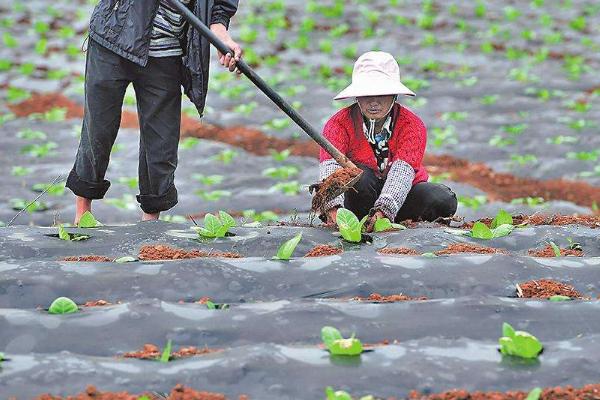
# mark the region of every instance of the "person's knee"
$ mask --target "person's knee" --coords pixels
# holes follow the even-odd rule
[[[436,185],[436,190],[430,198],[430,209],[432,212],[432,220],[442,217],[444,218],[453,216],[456,212],[458,204],[456,195],[449,187],[439,184],[441,185]]]

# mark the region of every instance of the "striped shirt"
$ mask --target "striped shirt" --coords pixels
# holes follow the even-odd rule
[[[180,40],[183,36],[187,23],[183,16],[176,11],[166,0],[160,0],[158,11],[154,19],[149,52],[149,57],[162,57],[179,56],[183,55]],[[191,0],[179,0],[183,3],[189,6]]]

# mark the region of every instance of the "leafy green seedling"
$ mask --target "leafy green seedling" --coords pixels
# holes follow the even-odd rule
[[[52,184],[42,183],[32,185],[32,191],[40,193],[45,192],[52,196],[60,196],[64,195],[65,191],[65,184],[63,183]]]
[[[77,226],[80,228],[95,228],[101,225],[90,211],[86,211],[81,217],[79,221]]]
[[[272,149],[270,151],[271,156],[274,160],[279,162],[284,161],[291,155],[291,150],[289,149],[285,149],[280,152]]]
[[[125,263],[134,262],[138,261],[138,259],[134,257],[130,256],[124,256],[114,260],[114,262],[121,264]]]
[[[29,213],[40,211],[45,211],[49,209],[48,205],[45,202],[37,200],[31,203],[27,200],[18,198],[10,199],[11,204],[11,208],[16,211],[19,211],[23,209]]]
[[[201,141],[197,138],[193,137],[188,137],[179,142],[179,146],[181,149],[186,150],[191,149],[198,145]]]
[[[427,252],[420,255],[427,258],[435,258],[439,256],[432,252]]]
[[[58,230],[58,235],[59,239],[67,241],[80,241],[89,239],[91,237],[88,235],[76,234],[72,233],[68,233],[62,225],[59,225]]]
[[[288,179],[292,177],[298,175],[299,171],[298,167],[291,165],[284,165],[284,166],[268,168],[262,171],[263,176],[267,176],[274,179]]]
[[[363,349],[361,341],[355,338],[353,334],[349,339],[344,339],[341,334],[336,328],[329,326],[324,326],[321,331],[321,337],[323,342],[331,354],[335,355],[356,356],[362,353]]]
[[[349,242],[357,243],[361,242],[362,238],[362,230],[364,225],[368,218],[366,215],[362,220],[359,221],[355,214],[351,211],[344,208],[340,208],[337,213],[336,222],[339,228],[341,234],[344,239]]]
[[[229,309],[229,304],[224,303],[222,304],[217,304],[209,300],[207,300],[204,304],[206,305],[207,309],[212,310],[225,310]]]
[[[225,149],[213,157],[213,159],[220,161],[224,164],[228,164],[232,162],[235,156],[236,157],[238,153],[236,151],[229,149]]]
[[[380,218],[375,222],[374,227],[374,231],[377,232],[382,232],[392,230],[402,230],[406,229],[406,227],[400,224],[393,223],[387,218]]]
[[[493,230],[494,229],[504,224],[513,225],[513,219],[511,214],[502,209],[501,209],[492,221],[490,226]]]
[[[198,232],[200,236],[204,237],[213,238],[221,238],[226,236],[230,228],[235,227],[236,223],[234,219],[227,213],[223,211],[219,211],[218,217],[210,213],[206,214],[204,220],[204,227],[193,227]]]
[[[497,227],[493,229],[491,229],[481,222],[477,221],[473,226],[470,232],[470,234],[473,238],[489,240],[495,238],[506,236],[511,233],[514,228],[514,226],[506,224]]]
[[[347,392],[343,391],[336,391],[331,387],[327,387],[325,391],[327,398],[327,400],[352,400],[352,397]]]
[[[172,341],[173,340],[169,339],[159,359],[160,363],[167,363],[170,361],[172,348]]]
[[[297,246],[302,238],[302,233],[299,233],[293,238],[287,241],[280,246],[275,257],[273,258],[280,260],[289,260]]]
[[[549,301],[556,302],[568,301],[572,300],[572,298],[568,296],[560,295],[555,295],[548,298]]]
[[[499,340],[500,350],[503,355],[515,356],[525,358],[536,358],[542,350],[543,347],[539,340],[534,336],[524,331],[515,331],[511,325],[505,322],[502,329],[503,335]]]
[[[222,190],[207,191],[202,189],[198,189],[194,193],[201,198],[206,201],[211,202],[217,201],[224,197],[230,197],[232,193],[230,191]]]
[[[569,244],[569,249],[574,250],[583,251],[583,249],[580,243],[576,242],[570,237],[568,237],[567,240]]]
[[[529,392],[528,395],[525,400],[539,400],[542,393],[542,389],[538,387],[536,387]]]
[[[559,247],[552,241],[550,241],[549,244],[551,247],[553,251],[555,257],[561,257],[561,251]]]
[[[299,182],[295,180],[294,181],[284,182],[280,182],[272,186],[270,189],[280,191],[284,194],[288,196],[293,196],[299,194],[301,186]]]
[[[70,299],[66,297],[59,297],[52,302],[48,310],[49,314],[67,314],[76,313],[78,310],[77,304]]]

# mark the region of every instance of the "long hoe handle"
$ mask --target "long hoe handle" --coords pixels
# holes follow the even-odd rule
[[[236,64],[237,68],[268,97],[301,128],[314,140],[332,156],[342,167],[356,167],[353,163],[324,137],[276,92],[241,58]],[[178,0],[170,0],[171,3],[190,24],[204,36],[223,54],[233,54],[232,50],[227,46],[199,19],[182,3]]]

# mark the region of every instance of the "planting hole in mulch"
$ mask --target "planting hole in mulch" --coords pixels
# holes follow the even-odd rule
[[[576,299],[584,299],[584,296],[571,285],[552,280],[544,279],[539,280],[533,280],[517,284],[517,296],[523,298],[532,298],[547,299],[553,296],[564,296]]]
[[[419,301],[428,300],[428,298],[423,296],[419,297],[413,297],[402,294],[396,294],[385,296],[378,293],[372,293],[367,297],[356,297],[352,298],[352,300],[364,302],[383,303],[388,303],[408,301]]]
[[[194,250],[186,251],[188,250],[179,249],[166,245],[144,245],[139,252],[139,259],[144,261],[167,260],[178,260],[183,259],[204,258],[208,257],[213,258],[241,258],[240,254],[229,252]]]
[[[307,253],[304,257],[320,257],[340,254],[344,251],[342,249],[334,246],[328,245],[317,245]]]
[[[556,257],[554,250],[551,245],[547,244],[543,249],[530,249],[528,252],[529,255],[533,257],[542,257],[547,258],[552,257]],[[571,256],[582,257],[584,254],[582,250],[570,249],[560,248],[560,252],[561,256]]]
[[[97,300],[93,301],[89,301],[83,304],[82,307],[100,307],[113,305],[113,304],[105,300]]]
[[[416,391],[410,392],[408,399],[411,400],[504,400],[525,400],[529,393],[521,391],[497,392],[471,392],[464,390],[458,390],[456,389],[445,392],[436,394],[423,394]],[[538,399],[542,400],[567,400],[598,399],[600,391],[600,384],[590,384],[577,389],[571,386],[545,388]]]
[[[420,255],[420,253],[414,249],[410,248],[402,247],[391,247],[387,248],[388,247],[379,250],[380,255],[381,254],[390,255]]]
[[[76,262],[111,262],[114,260],[111,258],[103,256],[91,255],[85,255],[83,256],[71,256],[63,258],[61,261]]]
[[[86,388],[85,392],[71,396],[63,397],[46,394],[36,397],[35,400],[138,400],[143,394],[137,395],[133,395],[126,392],[102,392],[90,385]],[[165,394],[165,398],[172,400],[227,400],[226,396],[219,393],[199,391],[177,384],[169,394]],[[246,395],[240,395],[238,400],[249,400]],[[153,399],[157,398],[154,394],[145,394],[148,398]]]
[[[434,254],[439,255],[437,256],[463,253],[489,254],[509,254],[506,250],[483,246],[467,243],[454,243],[443,249],[435,252]]]
[[[158,346],[151,344],[145,344],[140,350],[123,354],[123,358],[134,358],[146,360],[156,360],[162,356],[162,350]],[[170,359],[171,360],[214,353],[222,351],[221,349],[198,348],[194,346],[181,347],[180,350],[171,352]]]
[[[340,194],[340,191],[344,191],[347,189],[353,190],[346,186],[350,181],[363,172],[360,168],[340,168],[320,183],[315,185],[316,191],[312,200],[312,210],[323,214],[327,211],[326,208],[327,203],[332,200]]]

